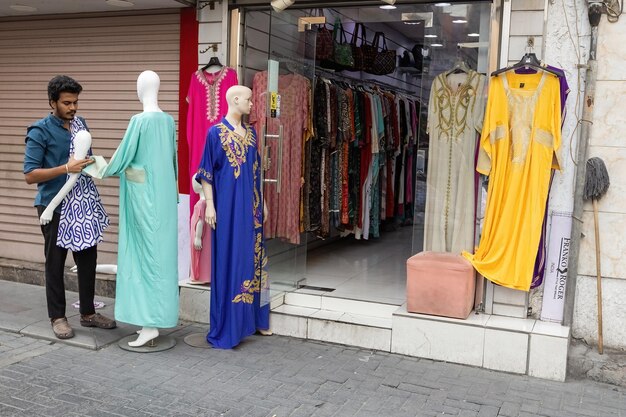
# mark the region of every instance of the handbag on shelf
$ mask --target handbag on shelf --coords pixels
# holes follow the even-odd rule
[[[362,26],[362,40],[361,48],[363,55],[363,71],[370,73],[372,73],[373,69],[374,62],[378,53],[378,49],[373,43],[369,44],[367,41],[365,26]]]
[[[388,50],[385,36],[383,32],[376,32],[373,43],[377,50],[376,57],[373,64],[371,73],[377,75],[385,75],[393,73],[396,68],[396,54],[394,50]],[[383,48],[380,51],[379,48]]]
[[[361,23],[356,23],[350,44],[351,45],[353,60],[354,58],[354,64],[351,68],[347,68],[348,70],[355,71],[361,71],[365,70],[365,55],[364,50],[367,46],[367,42],[365,34],[365,26]],[[359,28],[361,31],[361,41],[360,45],[356,45],[359,38]]]
[[[398,66],[402,68],[416,68],[416,64],[415,59],[413,53],[407,50],[404,50],[403,54],[399,56],[399,61]]]
[[[326,24],[318,26],[316,33],[315,56],[314,55],[315,60],[319,61],[326,60],[331,60],[333,57],[333,35],[332,31],[328,28]],[[318,16],[324,16],[322,9],[317,9]],[[307,58],[313,58],[312,56]]]
[[[427,46],[420,44],[416,44],[412,49],[412,53],[414,57],[415,63],[415,68],[420,72],[429,73],[430,55],[430,50]]]
[[[354,67],[354,59],[352,53],[352,45],[347,42],[347,38],[340,19],[336,19],[333,32],[333,58],[336,70],[348,69]]]

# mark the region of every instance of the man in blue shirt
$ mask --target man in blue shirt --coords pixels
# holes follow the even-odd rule
[[[69,128],[70,121],[75,117],[78,106],[78,97],[83,87],[72,78],[65,76],[56,76],[48,83],[48,98],[52,112],[46,117],[36,122],[27,128],[24,168],[25,179],[28,184],[37,183],[38,191],[34,203],[39,217],[51,201],[64,185],[68,174],[81,172],[84,167],[92,163],[91,159],[76,160],[69,157],[71,135]],[[48,312],[54,334],[60,340],[75,336],[65,316],[66,305],[64,281],[64,271],[67,249],[57,246],[57,234],[62,205],[55,210],[51,223],[41,226],[44,241],[46,293]],[[116,322],[95,312],[94,303],[97,245],[80,251],[72,252],[78,271],[79,295],[81,319],[80,324],[85,327],[112,328],[116,327]]]

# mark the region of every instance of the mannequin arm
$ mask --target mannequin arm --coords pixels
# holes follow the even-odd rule
[[[97,264],[96,267],[96,273],[111,274],[115,275],[116,273],[117,275],[117,265],[113,264]],[[70,271],[76,273],[78,270],[76,265],[72,267],[71,266]]]
[[[211,227],[215,230],[216,218],[216,213],[213,200],[213,189],[212,185],[202,179],[201,185],[202,183],[202,188],[206,201],[205,222]]]
[[[265,223],[267,221],[269,213],[268,210],[267,206],[265,201],[262,203],[264,204],[263,211],[263,215],[264,215],[263,219],[263,223]]]
[[[77,181],[80,174],[78,173],[72,173],[62,188],[55,196],[50,203],[46,208],[42,214],[40,218],[40,224],[45,225],[49,223],[52,219],[54,211],[62,202],[65,197],[75,185]]]
[[[66,165],[62,165],[52,168],[38,168],[24,175],[27,184],[33,184],[45,182],[55,178],[61,175],[65,175],[69,173],[76,173],[81,172],[82,168],[89,165],[94,162],[90,158],[82,159],[78,159],[70,158],[68,161],[66,170]]]
[[[204,226],[204,219],[200,218],[199,218],[196,224],[195,228],[194,245],[194,249],[198,251],[202,249],[202,238]]]

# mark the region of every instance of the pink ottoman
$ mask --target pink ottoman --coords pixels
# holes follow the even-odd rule
[[[407,312],[435,315],[466,319],[473,308],[475,287],[475,272],[472,264],[460,255],[448,253],[428,252],[420,252],[407,260]]]

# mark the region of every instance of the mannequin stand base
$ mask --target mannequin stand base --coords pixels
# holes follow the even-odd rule
[[[132,347],[128,345],[128,342],[133,341],[137,339],[137,334],[133,334],[121,339],[118,343],[118,345],[121,349],[133,352],[142,353],[147,353],[158,352],[168,350],[172,348],[176,345],[176,341],[172,336],[159,335],[156,339],[152,339],[144,345],[137,347]]]
[[[199,348],[203,348],[208,349],[213,347],[207,342],[206,337],[206,333],[193,333],[188,335],[183,339],[186,344],[193,347]]]

